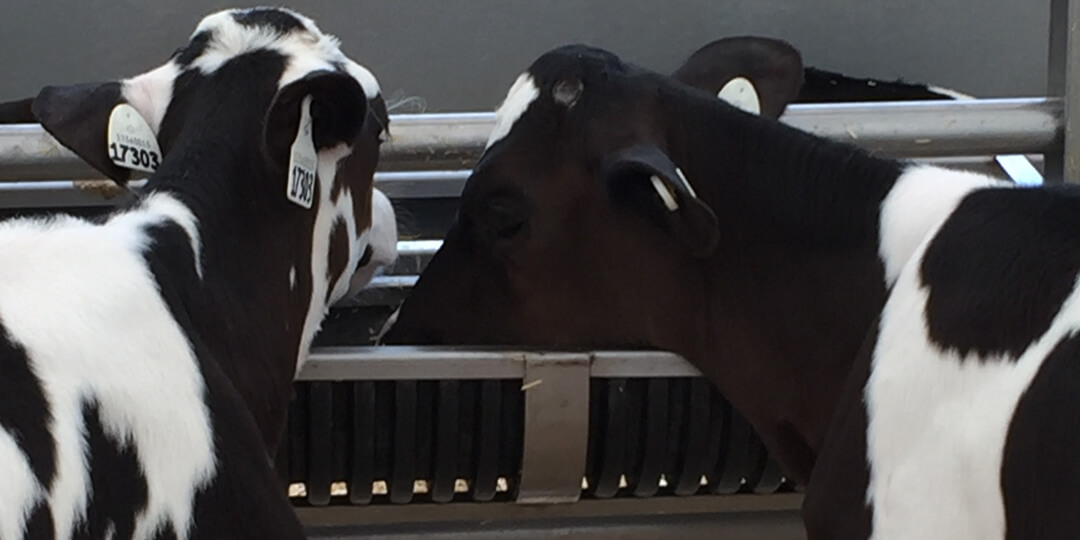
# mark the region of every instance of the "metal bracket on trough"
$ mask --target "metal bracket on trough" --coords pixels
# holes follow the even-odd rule
[[[524,394],[524,442],[520,483],[517,494],[517,502],[523,504],[575,503],[580,497],[582,479],[585,472],[589,430],[589,405],[590,355],[577,353],[530,353],[525,356],[525,375],[522,386]]]

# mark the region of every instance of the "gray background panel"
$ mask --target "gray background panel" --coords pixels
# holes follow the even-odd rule
[[[674,69],[690,52],[714,38],[739,34],[763,34],[787,39],[801,49],[807,64],[857,75],[924,81],[986,97],[1036,95],[1045,93],[1049,0],[529,0],[310,0],[290,2],[291,6],[314,18],[323,30],[341,36],[347,53],[376,72],[388,97],[416,96],[427,102],[427,112],[490,110],[499,102],[517,73],[546,49],[569,42],[584,42],[609,48],[629,60],[664,72]],[[201,16],[234,3],[206,0],[174,1],[149,0],[7,1],[0,4],[0,101],[34,94],[44,84],[82,82],[131,75],[160,63],[187,38]]]

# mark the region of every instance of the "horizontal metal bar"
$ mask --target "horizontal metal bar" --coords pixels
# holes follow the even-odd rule
[[[364,289],[387,289],[410,288],[414,286],[419,277],[416,275],[384,275],[375,277]]]
[[[1063,105],[1059,98],[1018,98],[950,101],[884,102],[861,104],[798,104],[790,106],[782,121],[818,135],[855,143],[884,154],[909,157],[1033,153],[1043,153],[1060,146],[1063,136]],[[481,153],[494,123],[494,113],[455,113],[444,114],[394,115],[391,122],[391,141],[382,147],[380,160],[380,171],[469,169]],[[99,174],[56,142],[36,124],[0,126],[0,181],[15,181],[101,178]],[[436,189],[451,189],[440,184]]]
[[[403,240],[397,242],[397,250],[399,258],[426,256],[431,257],[442,245],[442,240]]]
[[[0,208],[12,209],[29,208],[69,208],[113,206],[132,199],[130,193],[114,194],[115,184],[105,180],[76,181],[64,180],[49,181],[9,182],[0,183]],[[144,181],[130,183],[141,186]]]
[[[453,348],[393,346],[373,346],[369,347],[330,347],[313,349],[296,379],[308,381],[373,380],[428,380],[451,379],[521,379],[524,374],[524,353],[519,351],[474,350]]]
[[[381,172],[375,174],[375,186],[381,190],[391,199],[418,198],[456,198],[460,196],[471,170],[413,171]]]
[[[88,189],[85,181],[75,182],[68,180],[37,180],[33,181],[0,181],[0,208],[67,208],[108,206],[126,199],[122,197],[109,199],[101,192]],[[412,171],[378,172],[375,176],[375,185],[392,199],[458,198],[470,173],[469,169],[448,171]],[[1042,155],[1016,156],[960,156],[915,158],[916,161],[946,167],[954,167],[1003,177],[1008,176],[1021,183],[1030,184],[1042,180],[1036,171],[1031,170],[1032,163],[1041,167]],[[1021,177],[1010,170],[1004,170],[1006,164],[1015,164],[1015,169],[1023,173]],[[128,186],[137,189],[146,183],[142,180],[129,182]]]
[[[14,180],[18,181],[35,180],[96,179],[105,178],[102,174],[92,168],[70,151],[61,145],[38,124],[13,124],[0,127],[0,180]]]
[[[80,180],[42,179],[26,181],[8,181],[0,180],[0,208],[65,208],[110,206],[128,200],[127,196],[115,196],[116,189],[102,189],[112,186],[105,179],[91,180]],[[445,171],[415,171],[379,172],[375,174],[375,186],[392,199],[445,198],[458,198],[469,175],[470,170],[449,170]],[[128,182],[128,187],[136,190],[145,185],[145,179]],[[0,156],[0,179],[8,173],[3,170],[2,156]]]
[[[377,380],[450,380],[473,379],[524,379],[526,355],[546,351],[461,347],[369,346],[365,347],[324,347],[313,349],[298,376],[298,380],[309,381]],[[699,372],[678,354],[661,351],[595,351],[587,354],[591,356],[590,375],[599,378],[688,377],[701,376]]]
[[[680,356],[674,353],[653,351],[594,351],[592,355],[591,376],[595,378],[643,378],[666,377],[697,377],[702,375],[695,367]]]
[[[1063,138],[1063,102],[1057,98],[1018,98],[1010,99],[953,100],[910,102],[850,103],[823,105],[793,105],[782,119],[789,124],[820,136],[856,144],[886,155],[909,157],[996,154],[1040,153],[1060,145]]]

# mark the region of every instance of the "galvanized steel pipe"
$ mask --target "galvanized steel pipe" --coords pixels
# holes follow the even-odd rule
[[[782,120],[789,124],[818,135],[857,144],[887,155],[911,157],[940,156],[970,156],[994,154],[1038,154],[1057,149],[1062,142],[1064,106],[1059,98],[1018,98],[961,101],[886,102],[859,104],[791,105]],[[380,171],[437,170],[468,169],[481,153],[494,121],[493,113],[455,113],[443,114],[394,115],[391,124],[391,141],[383,146],[380,161]],[[0,126],[0,181],[90,179],[102,177],[73,154],[60,146],[36,124]],[[432,178],[431,187],[441,180]]]
[[[315,347],[296,378],[302,381],[387,380],[520,379],[525,376],[526,356],[538,352],[501,348],[412,346],[361,346],[357,347]],[[585,353],[590,357],[590,375],[595,378],[697,377],[701,373],[680,355],[664,351],[593,351]]]

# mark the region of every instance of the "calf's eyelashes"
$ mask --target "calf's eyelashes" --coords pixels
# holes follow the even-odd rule
[[[490,247],[502,245],[507,241],[518,239],[521,233],[527,230],[530,214],[530,208],[524,194],[518,188],[492,191],[474,199],[475,202],[468,205],[468,210],[462,214],[469,217],[470,235]]]
[[[602,173],[609,191],[614,199],[657,219],[668,233],[684,244],[694,257],[706,257],[712,254],[719,240],[719,229],[717,219],[711,208],[698,198],[687,178],[663,151],[651,144],[639,144],[615,152],[609,155],[603,166]]]

